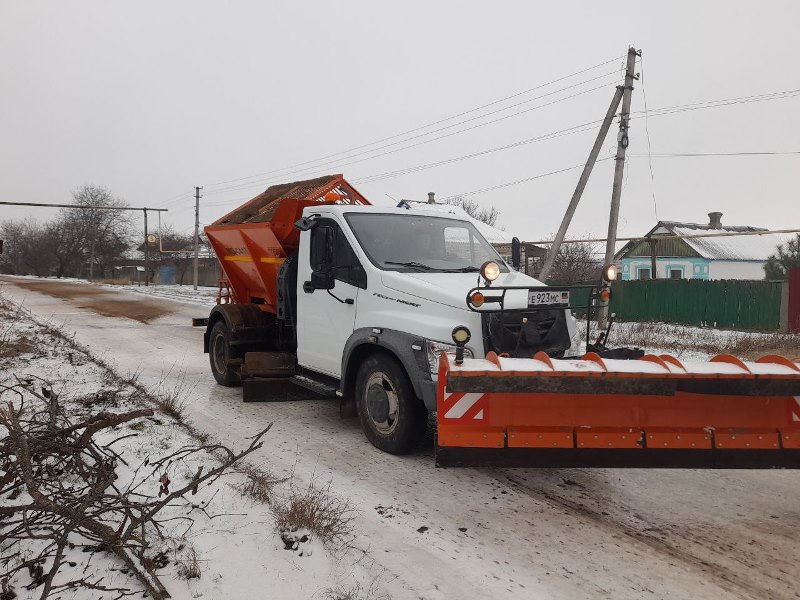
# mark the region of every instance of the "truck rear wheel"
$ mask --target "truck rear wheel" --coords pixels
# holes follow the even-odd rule
[[[421,400],[416,397],[411,383],[399,363],[393,358],[385,354],[374,354],[366,358],[360,367],[356,380],[356,404],[363,431],[371,443],[379,449],[392,454],[405,454],[416,446],[424,435],[427,423],[427,411]]]
[[[216,381],[220,384],[228,387],[232,387],[241,383],[240,377],[237,371],[230,366],[230,361],[233,357],[230,344],[230,336],[228,328],[225,322],[221,320],[213,325],[209,338],[209,356],[212,373]]]

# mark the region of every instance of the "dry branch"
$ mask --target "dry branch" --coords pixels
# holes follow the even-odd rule
[[[42,587],[42,600],[57,590],[79,587],[115,592],[119,599],[133,592],[125,588],[105,587],[100,581],[83,578],[56,584],[56,577],[64,565],[64,556],[71,539],[93,542],[96,549],[111,553],[123,562],[151,598],[159,600],[171,597],[154,572],[159,562],[146,554],[154,548],[150,538],[161,536],[159,513],[188,493],[195,494],[200,486],[212,484],[236,463],[262,446],[268,427],[252,438],[247,448],[237,453],[222,445],[184,447],[149,464],[152,470],[144,481],[120,489],[116,485],[116,467],[121,458],[109,447],[125,435],[100,445],[94,438],[99,433],[154,413],[149,408],[120,413],[103,412],[73,423],[55,394],[46,385],[39,394],[28,381],[16,385],[0,387],[0,394],[9,393],[14,400],[0,405],[0,430],[8,433],[0,441],[0,498],[12,500],[26,492],[28,497],[0,508],[0,575],[9,586],[16,573],[27,569],[32,579],[29,588]],[[199,466],[187,484],[170,491],[167,472],[172,464],[192,458],[212,458],[217,464],[209,469]],[[39,541],[38,555],[24,560],[17,548],[21,541]],[[162,484],[159,495],[143,493],[140,488],[145,481]]]

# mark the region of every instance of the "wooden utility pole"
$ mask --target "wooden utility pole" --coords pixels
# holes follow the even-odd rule
[[[542,282],[546,279],[551,269],[583,193],[599,154],[623,95],[623,86],[618,86],[602,124],[571,199],[558,231],[546,257],[538,277]]]
[[[654,239],[650,238],[648,241],[650,246],[651,268],[651,279],[657,279],[657,249],[658,239]]]
[[[195,186],[195,202],[196,200],[195,212],[194,247],[194,268],[193,289],[198,290],[198,269],[199,247],[199,203],[201,187]]]
[[[614,259],[618,221],[626,152],[629,142],[628,131],[632,92],[634,79],[638,78],[635,74],[635,61],[641,52],[629,46],[627,58],[624,88],[620,118],[617,152],[615,158],[615,168],[605,257],[604,265],[612,263]],[[605,326],[608,310],[607,306],[603,306],[598,315],[598,321],[601,328]]]

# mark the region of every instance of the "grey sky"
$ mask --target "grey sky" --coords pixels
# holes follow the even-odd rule
[[[249,188],[220,191],[235,185],[210,184],[277,170],[381,139],[516,93],[624,54],[629,44],[642,48],[648,109],[799,88],[798,2],[678,2],[613,4],[604,2],[244,2],[112,2],[86,1],[16,2],[0,0],[0,198],[31,202],[63,202],[82,183],[103,184],[133,205],[169,207],[167,220],[187,232],[193,225],[193,185],[205,185],[200,221],[207,223],[274,182],[342,171],[351,183],[370,175],[464,155],[600,119],[608,106],[615,81],[612,75],[497,114],[495,118],[603,84],[604,88],[490,125],[352,165],[322,165],[313,170],[293,169],[247,181]],[[705,221],[708,210],[724,211],[723,223],[800,228],[797,182],[800,155],[653,159],[655,187],[650,182],[644,118],[633,121],[627,179],[622,198],[620,234],[641,234],[654,224],[653,189],[661,219]],[[652,152],[711,152],[800,151],[800,96],[649,118]],[[595,129],[356,187],[376,204],[392,203],[387,197],[423,199],[429,190],[443,197],[529,177],[583,163],[596,133]],[[556,229],[580,173],[572,171],[472,196],[501,210],[500,223],[525,240],[539,239]],[[614,161],[598,164],[569,233],[605,235]],[[623,59],[495,106],[493,110],[621,69]],[[0,219],[24,217],[26,210],[0,206]],[[634,90],[633,111],[644,109],[641,81]],[[616,137],[615,127],[600,157],[611,157]]]

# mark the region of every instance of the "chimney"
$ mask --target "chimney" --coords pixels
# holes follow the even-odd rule
[[[723,212],[708,212],[709,222],[709,227],[712,229],[722,229],[721,217],[722,217]]]
[[[435,204],[435,197],[434,199],[435,193],[433,192],[429,192],[428,195],[428,203],[431,204]]]

